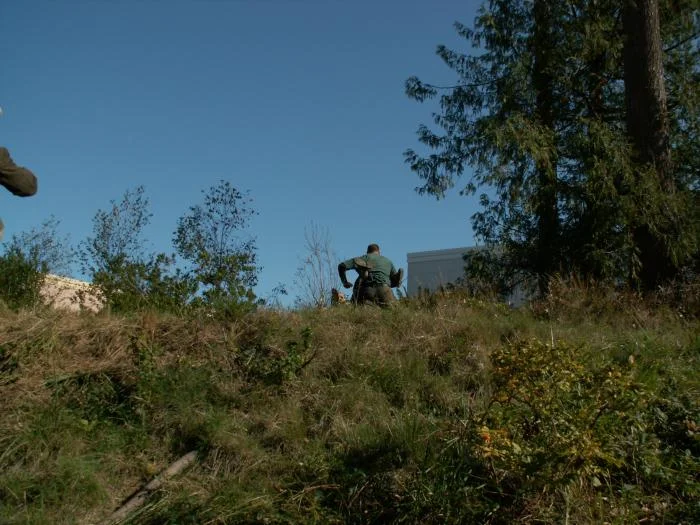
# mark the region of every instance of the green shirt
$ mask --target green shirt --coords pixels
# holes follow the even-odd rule
[[[381,255],[375,253],[371,253],[342,262],[348,270],[359,268],[354,259],[361,259],[367,262],[370,267],[368,283],[374,285],[385,285],[390,286],[390,276],[397,272],[390,259]]]

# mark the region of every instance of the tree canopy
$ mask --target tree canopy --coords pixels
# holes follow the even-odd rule
[[[636,0],[621,3],[610,0],[490,0],[480,9],[472,28],[457,22],[454,28],[471,45],[470,54],[438,45],[437,54],[458,77],[455,85],[442,89],[411,76],[405,85],[408,96],[420,102],[436,98],[440,109],[433,114],[433,126],[421,125],[417,131],[423,150],[408,149],[404,158],[422,182],[417,192],[441,198],[464,177],[461,194],[472,195],[479,191],[482,209],[471,218],[477,238],[490,246],[498,246],[496,261],[503,275],[537,275],[541,292],[546,289],[548,277],[555,273],[574,273],[582,277],[628,283],[650,289],[675,276],[698,261],[699,120],[700,66],[698,0]],[[640,105],[649,111],[641,116]]]

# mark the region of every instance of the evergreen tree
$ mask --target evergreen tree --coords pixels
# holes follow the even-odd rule
[[[517,275],[516,269],[539,277],[540,291],[546,290],[547,276],[560,270],[598,279],[633,280],[642,275],[644,285],[659,283],[659,276],[646,252],[666,258],[662,278],[670,278],[697,253],[697,214],[690,205],[697,201],[698,173],[697,140],[698,117],[697,90],[698,66],[697,43],[697,0],[677,1],[663,0],[660,11],[663,62],[668,62],[666,77],[656,76],[672,86],[666,129],[668,158],[682,157],[682,163],[667,162],[667,178],[676,181],[670,186],[644,176],[650,169],[635,153],[636,142],[630,138],[628,122],[631,92],[628,72],[630,39],[623,30],[630,14],[623,3],[607,0],[544,1],[492,0],[479,13],[472,29],[456,23],[457,31],[469,41],[476,52],[469,56],[439,45],[437,53],[458,75],[457,85],[441,89],[411,77],[407,82],[407,95],[419,101],[439,96],[440,112],[433,115],[437,130],[421,125],[418,139],[433,152],[425,156],[408,149],[405,160],[425,183],[416,190],[441,198],[469,168],[474,169],[461,193],[472,194],[479,188],[491,190],[480,197],[484,208],[472,217],[477,238],[498,247],[498,263],[506,274]],[[646,224],[663,250],[643,250],[638,233]],[[639,270],[642,264],[655,277],[649,278]]]

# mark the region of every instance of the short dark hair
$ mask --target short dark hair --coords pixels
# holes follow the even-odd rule
[[[374,243],[367,246],[367,254],[372,253],[379,252],[380,250],[379,245]]]

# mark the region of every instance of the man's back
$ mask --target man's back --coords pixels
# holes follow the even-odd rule
[[[391,260],[381,255],[378,244],[370,244],[365,255],[343,261],[338,266],[339,277],[345,288],[353,287],[353,302],[362,304],[367,303],[373,303],[388,307],[395,299],[391,288],[393,282],[395,287],[400,283],[402,271],[397,272]],[[350,284],[346,276],[346,270],[356,270],[359,275],[354,285]]]
[[[396,271],[391,260],[384,256],[374,253],[364,255],[363,257],[367,262],[370,267],[368,283],[375,284],[390,285],[390,276]]]

